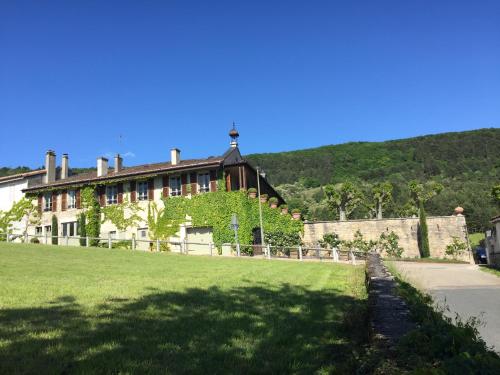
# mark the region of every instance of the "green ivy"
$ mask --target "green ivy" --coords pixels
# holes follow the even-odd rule
[[[80,240],[79,241],[81,246],[86,246],[86,238],[87,234],[86,227],[86,216],[83,212],[79,214],[78,219],[78,227],[77,225],[78,231],[78,235],[80,236]]]
[[[101,208],[96,193],[95,186],[87,186],[81,190],[81,196],[82,206],[85,211],[86,219],[86,231],[88,236],[91,237],[96,238],[100,236],[101,216]],[[100,240],[94,239],[90,240],[90,246],[98,246]]]
[[[52,245],[57,245],[58,243],[58,220],[56,216],[54,214],[52,217],[51,231],[52,239]]]
[[[138,204],[137,202],[130,202],[125,198],[123,203],[110,205],[105,207],[101,208],[102,216],[101,224],[109,220],[119,231],[125,231],[129,227],[137,226],[141,222],[143,221],[139,213],[139,212],[143,210]]]

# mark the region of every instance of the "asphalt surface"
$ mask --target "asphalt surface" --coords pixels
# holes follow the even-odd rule
[[[500,353],[500,277],[481,271],[477,265],[463,264],[449,264],[406,262],[393,262],[401,275],[418,288],[428,292],[439,306],[447,305],[450,311],[445,314],[454,318],[457,313],[463,321],[473,316],[479,318],[482,324],[478,329],[481,336],[486,343],[496,351]]]

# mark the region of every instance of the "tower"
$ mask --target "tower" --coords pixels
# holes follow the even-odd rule
[[[239,134],[235,127],[235,123],[233,121],[233,128],[230,130],[229,135],[231,139],[230,145],[233,149],[234,148],[238,147],[238,140]]]

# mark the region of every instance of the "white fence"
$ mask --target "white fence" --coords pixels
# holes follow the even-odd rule
[[[314,247],[299,246],[295,247],[286,247],[266,245],[248,245],[228,243],[217,246],[213,243],[201,243],[182,241],[148,240],[141,240],[134,237],[130,239],[118,239],[111,237],[105,238],[97,237],[60,236],[38,235],[10,235],[0,234],[0,241],[20,243],[39,243],[43,244],[82,247],[96,247],[109,249],[118,248],[142,251],[153,251],[157,252],[166,251],[188,255],[207,255],[214,256],[218,255],[272,259],[294,259],[300,261],[314,260],[336,262],[348,262],[356,265],[356,260],[363,260],[367,257],[365,252],[354,249],[349,250],[329,249]]]

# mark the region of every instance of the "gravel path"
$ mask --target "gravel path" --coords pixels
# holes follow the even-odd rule
[[[478,266],[467,264],[449,264],[406,262],[393,262],[403,277],[420,289],[429,292],[438,305],[447,304],[450,310],[449,316],[454,317],[455,313],[459,314],[462,319],[466,319],[472,316],[479,317],[484,326],[479,327],[479,332],[488,345],[500,353],[500,277],[481,271]]]

